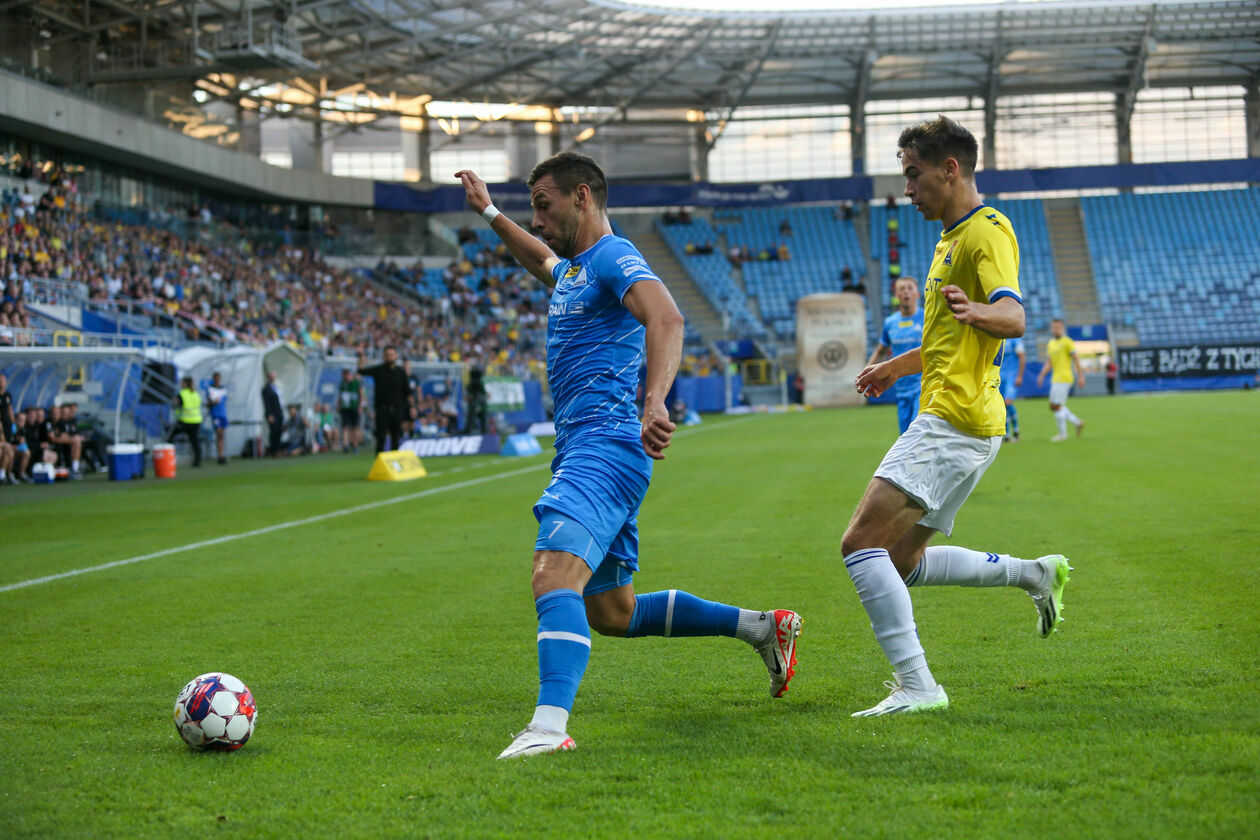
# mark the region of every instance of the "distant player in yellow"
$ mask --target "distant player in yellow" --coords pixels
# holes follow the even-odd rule
[[[1052,338],[1047,344],[1047,358],[1038,377],[1038,387],[1042,385],[1048,372],[1053,371],[1049,396],[1050,409],[1054,415],[1058,426],[1058,434],[1050,439],[1053,443],[1067,440],[1067,425],[1069,421],[1075,426],[1077,437],[1083,433],[1084,422],[1067,408],[1067,399],[1074,381],[1079,387],[1084,388],[1084,377],[1073,340],[1065,335],[1065,325],[1062,319],[1054,319],[1051,323]]]
[[[1026,321],[1018,281],[1019,250],[1009,219],[981,202],[974,179],[978,143],[967,129],[943,116],[903,131],[898,142],[908,196],[925,219],[942,221],[943,229],[924,288],[925,313],[922,345],[864,369],[855,380],[860,393],[878,397],[904,376],[922,373],[921,411],[879,465],[842,539],[843,559],[880,645],[895,671],[888,698],[853,716],[871,716],[945,708],[949,698],[930,672],[916,629],[908,585],[1016,586],[1030,593],[1037,609],[1039,634],[1049,637],[1057,622],[1070,565],[1060,554],[1029,560],[953,546],[928,546],[938,532],[951,535],[956,514],[998,453],[1005,428],[1005,406],[999,389],[1002,340],[1022,336]]]

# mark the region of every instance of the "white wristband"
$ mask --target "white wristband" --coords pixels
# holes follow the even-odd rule
[[[499,210],[492,204],[490,204],[479,214],[486,222],[488,224],[492,223],[495,218],[501,215]]]

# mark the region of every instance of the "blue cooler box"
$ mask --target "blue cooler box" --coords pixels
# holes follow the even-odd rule
[[[118,444],[107,447],[109,478],[112,482],[144,477],[144,447],[140,444]]]

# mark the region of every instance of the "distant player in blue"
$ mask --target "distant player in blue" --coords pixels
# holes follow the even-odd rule
[[[915,278],[903,277],[895,282],[894,291],[898,304],[898,311],[886,317],[880,341],[867,363],[868,367],[878,363],[886,357],[891,358],[918,347],[922,344],[924,317],[923,311],[919,307],[919,290]],[[904,434],[919,412],[921,375],[917,373],[897,379],[895,387],[900,432]]]
[[[638,568],[637,514],[650,480],[653,460],[663,460],[675,427],[664,404],[681,359],[684,320],[668,291],[630,241],[613,235],[606,212],[607,182],[599,166],[587,156],[564,152],[538,164],[529,176],[535,237],[495,210],[485,183],[469,170],[458,171],[469,205],[488,222],[519,262],[552,291],[548,319],[547,364],[556,428],[553,479],[533,508],[539,527],[534,548],[532,586],[538,618],[539,697],[532,721],[498,757],[511,758],[571,749],[576,745],[565,729],[590,653],[590,627],[607,636],[735,636],[756,648],[771,675],[771,696],[782,696],[794,674],[795,644],[802,620],[792,610],[755,611],[704,600],[676,589],[635,596],[631,577]],[[636,417],[635,397],[641,367],[646,367],[643,419]]]
[[[1000,371],[1001,391],[1006,407],[1006,433],[1003,438],[1003,442],[1019,441],[1020,434],[1017,410],[1015,404],[1019,389],[1022,385],[1026,362],[1026,354],[1022,338],[1011,338],[1004,341]]]
[[[227,464],[225,453],[225,432],[228,426],[227,403],[228,389],[224,386],[219,372],[214,372],[210,383],[205,385],[206,401],[210,409],[210,416],[215,433],[217,450],[217,463],[222,464]]]

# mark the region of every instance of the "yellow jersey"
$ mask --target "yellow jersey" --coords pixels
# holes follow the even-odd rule
[[[1051,382],[1056,383],[1073,383],[1075,379],[1072,358],[1076,351],[1074,341],[1065,335],[1061,338],[1051,339],[1047,346],[1047,357],[1051,363],[1052,369]]]
[[[957,285],[971,301],[993,303],[1003,297],[1011,297],[1022,304],[1018,281],[1019,247],[1009,219],[992,208],[981,204],[948,229],[943,230],[924,287],[924,327],[921,353],[923,366],[920,411],[944,419],[961,432],[982,437],[1005,434],[1005,404],[1000,392],[1000,369],[1004,340],[957,321],[940,290],[947,285]]]

